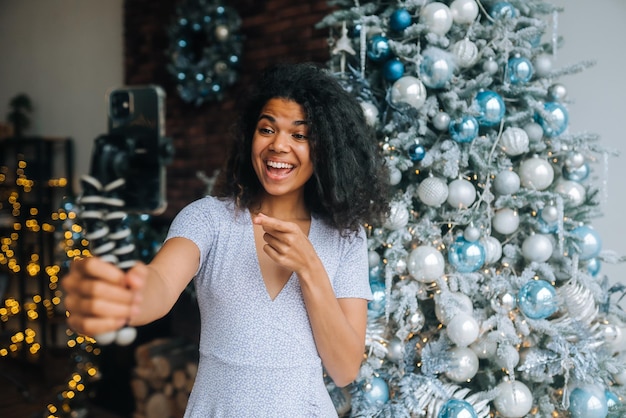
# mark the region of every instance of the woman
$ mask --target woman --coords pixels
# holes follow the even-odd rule
[[[201,315],[200,365],[185,417],[329,417],[337,415],[323,382],[324,369],[339,387],[355,380],[363,357],[368,301],[371,297],[368,279],[367,245],[363,224],[381,219],[388,207],[386,180],[388,176],[372,133],[368,128],[360,105],[326,71],[310,64],[282,65],[267,70],[249,95],[238,124],[237,138],[215,189],[215,197],[205,197],[184,208],[173,221],[163,247],[148,265],[137,265],[126,273],[96,257],[75,261],[63,282],[69,325],[76,331],[90,336],[117,329],[127,323],[136,327],[165,316],[193,278]]]

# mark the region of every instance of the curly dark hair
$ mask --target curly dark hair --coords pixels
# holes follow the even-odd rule
[[[390,193],[388,183],[389,175],[373,131],[366,122],[362,108],[357,100],[346,91],[328,71],[312,63],[289,64],[281,63],[268,68],[251,91],[243,96],[242,110],[236,126],[235,136],[229,156],[217,180],[213,191],[216,196],[234,198],[240,208],[251,208],[257,203],[262,191],[262,187],[253,168],[251,158],[252,140],[262,108],[270,99],[279,98],[293,101],[302,106],[309,128],[309,137],[314,173],[305,186],[305,201],[309,210],[339,229],[356,231],[362,224],[380,222],[388,211]]]

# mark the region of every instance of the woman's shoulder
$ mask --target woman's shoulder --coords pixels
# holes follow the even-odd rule
[[[197,216],[208,217],[216,219],[220,219],[226,217],[230,219],[235,211],[235,204],[233,200],[229,198],[220,198],[210,195],[198,199],[190,203],[182,209],[179,215],[182,216]]]

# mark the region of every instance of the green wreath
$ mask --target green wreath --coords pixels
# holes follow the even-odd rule
[[[223,98],[224,90],[235,83],[239,76],[240,63],[242,51],[242,37],[239,32],[242,20],[234,9],[212,1],[198,0],[186,0],[176,8],[176,19],[168,28],[170,61],[166,69],[176,79],[178,93],[184,101],[198,106],[208,101],[217,101]]]

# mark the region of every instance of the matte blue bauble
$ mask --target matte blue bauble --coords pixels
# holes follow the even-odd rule
[[[419,67],[419,76],[425,86],[432,88],[441,88],[445,86],[448,81],[452,78],[455,66],[453,55],[438,48],[431,47],[426,49],[422,54],[422,60]]]
[[[562,104],[555,102],[546,102],[544,105],[544,109],[546,113],[545,117],[539,114],[536,114],[535,119],[542,127],[545,135],[549,137],[554,137],[560,135],[567,129],[569,116],[566,108]]]
[[[591,275],[595,277],[600,272],[601,268],[601,263],[599,259],[597,258],[592,258],[588,260],[587,259],[586,266],[587,272]]]
[[[405,9],[396,9],[391,15],[389,19],[389,26],[392,31],[400,32],[402,31],[411,25],[412,19],[411,14]]]
[[[466,240],[461,236],[456,239],[454,243],[451,244],[448,250],[448,262],[459,272],[466,273],[476,271],[484,265],[485,259],[485,250],[483,246],[479,241],[471,242]]]
[[[426,150],[424,146],[420,144],[413,144],[409,149],[408,153],[411,160],[415,162],[421,161],[425,156],[426,154]]]
[[[583,163],[580,167],[570,169],[564,166],[562,172],[564,177],[568,180],[579,182],[586,180],[589,176],[590,172],[590,168],[587,163]]]
[[[391,56],[392,52],[389,43],[388,39],[382,35],[378,34],[373,36],[369,39],[367,50],[367,55],[372,61],[377,62],[384,62]]]
[[[379,317],[385,313],[386,297],[386,292],[384,283],[377,282],[371,282],[370,285],[373,297],[368,303],[368,316],[374,318]]]
[[[393,82],[397,80],[403,76],[405,71],[405,66],[400,60],[396,59],[393,59],[386,61],[383,67],[383,74],[386,80]]]
[[[453,140],[460,143],[466,143],[470,142],[475,139],[478,134],[479,128],[479,124],[476,118],[472,116],[465,116],[450,122],[449,127],[449,132]]]
[[[505,114],[506,109],[505,104],[502,98],[497,92],[486,90],[478,93],[475,100],[478,107],[479,115],[477,119],[481,126],[490,127],[498,125],[501,121]]]
[[[577,248],[573,248],[573,251],[579,254],[579,258],[582,260],[588,260],[598,256],[602,247],[602,241],[597,231],[588,225],[583,225],[572,230],[572,234],[577,237],[580,241],[575,244]]]
[[[386,403],[389,399],[389,389],[387,384],[385,380],[379,377],[374,377],[368,382],[363,386],[363,396],[369,403],[374,404],[382,404]]]
[[[524,84],[528,82],[532,78],[533,74],[533,66],[530,60],[524,57],[515,57],[508,60],[508,73],[509,79],[512,84]]]
[[[494,18],[498,19],[499,18],[513,18],[517,16],[517,11],[513,5],[509,2],[501,1],[503,2],[498,2],[493,5],[490,10],[490,15]]]
[[[545,319],[557,311],[558,307],[557,293],[553,286],[545,280],[530,280],[519,290],[517,298],[517,304],[526,317],[533,319]]]
[[[607,401],[604,390],[593,386],[576,387],[571,393],[569,398],[570,402],[569,411],[572,418],[605,418],[608,413]]]
[[[477,418],[477,415],[472,405],[466,401],[461,400],[457,399],[449,399],[443,406],[438,414],[437,418]]]

